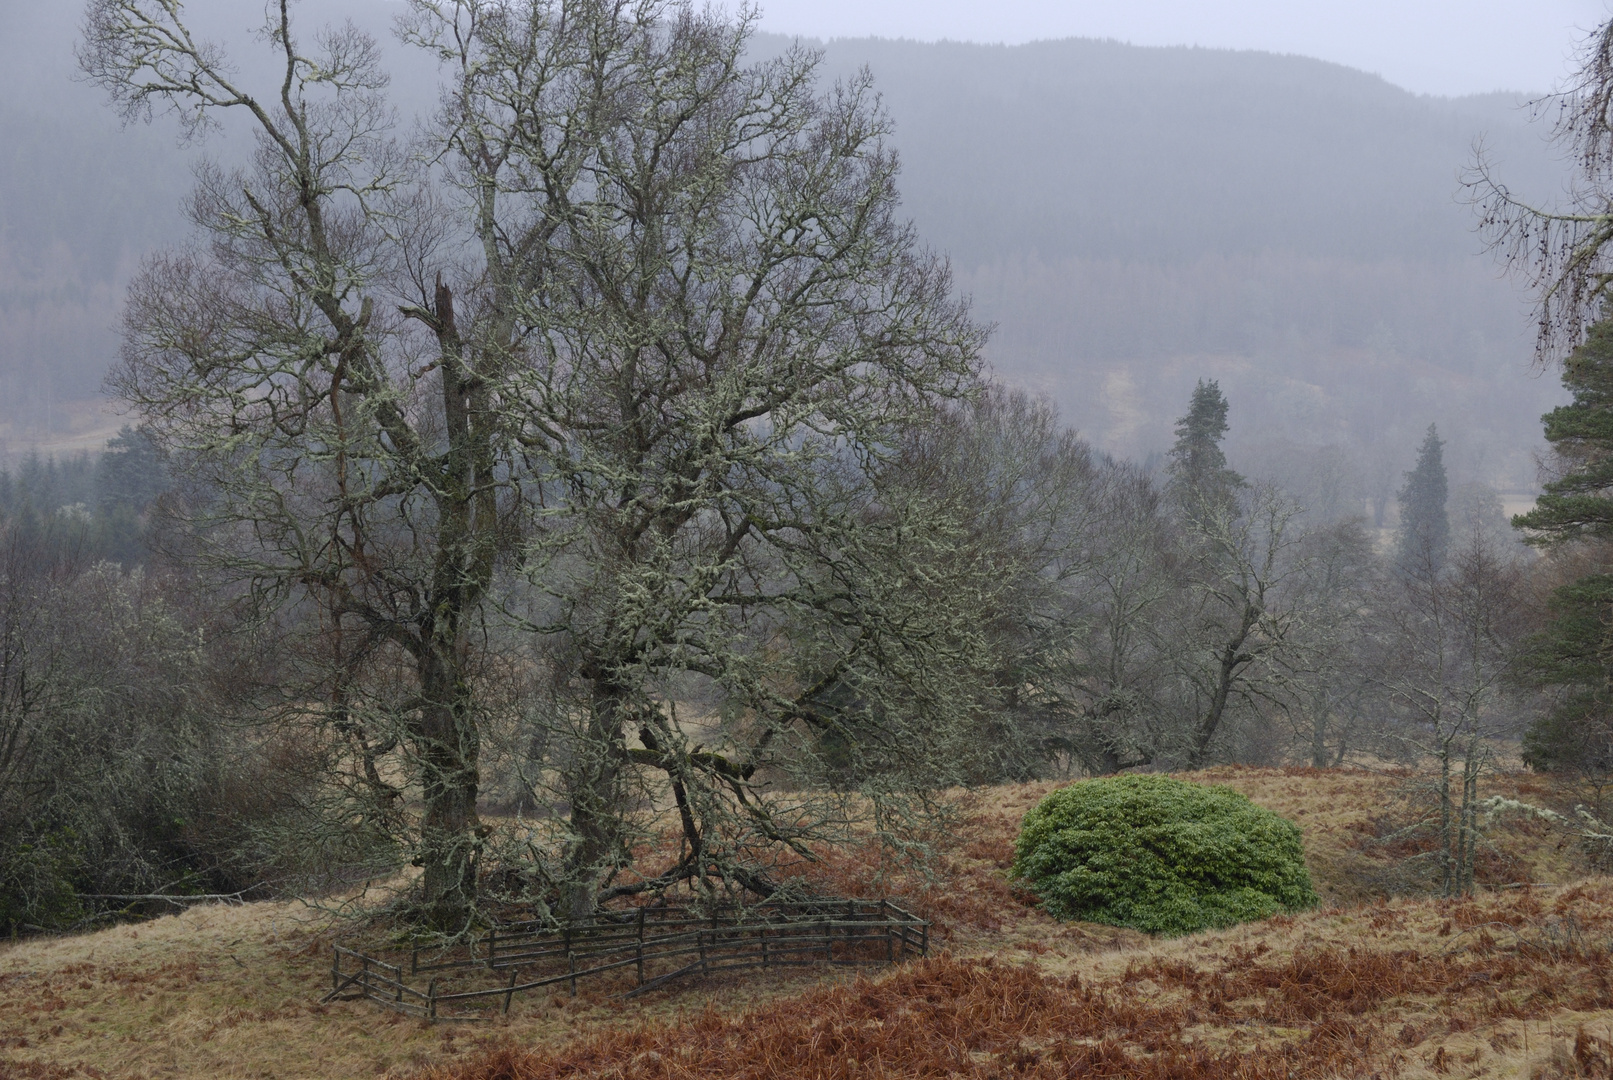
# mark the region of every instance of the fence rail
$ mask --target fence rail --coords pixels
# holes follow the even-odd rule
[[[425,956],[418,948],[409,954],[407,967],[340,946],[333,946],[330,990],[321,1001],[367,999],[388,1008],[427,1019],[490,1020],[493,1005],[508,1013],[515,994],[564,984],[575,997],[579,981],[632,970],[628,998],[692,975],[751,968],[768,969],[823,964],[891,963],[928,953],[929,923],[887,901],[826,900],[763,905],[726,911],[700,912],[685,908],[655,907],[605,913],[589,924],[557,928],[533,922],[497,927],[462,947]],[[423,989],[405,980],[420,975],[430,976]],[[481,1006],[470,1011],[454,1007],[470,1001]]]

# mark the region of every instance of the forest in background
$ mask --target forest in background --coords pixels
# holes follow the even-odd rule
[[[1429,421],[1447,434],[1453,477],[1526,497],[1535,486],[1538,418],[1561,394],[1529,370],[1531,323],[1518,289],[1482,254],[1473,211],[1459,200],[1459,177],[1481,136],[1516,192],[1545,199],[1560,188],[1563,170],[1523,101],[1505,94],[1451,100],[1416,96],[1360,72],[1301,57],[1071,40],[1012,47],[845,39],[824,44],[826,78],[843,78],[867,64],[895,123],[893,142],[903,156],[902,203],[925,243],[946,254],[979,319],[995,327],[986,355],[999,378],[1048,397],[1096,447],[1140,460],[1165,451],[1179,404],[1199,378],[1217,378],[1239,410],[1229,453],[1244,471],[1313,488],[1313,498],[1384,510]],[[9,14],[17,30],[0,43],[0,127],[7,135],[0,157],[0,450],[15,455],[32,445],[63,446],[91,427],[109,435],[121,421],[90,404],[115,353],[122,290],[144,255],[183,227],[180,208],[199,147],[177,146],[172,126],[120,128],[89,87],[73,80],[74,5],[33,5]],[[376,32],[404,114],[423,113],[435,95],[436,73],[393,42],[386,26],[399,5],[371,0],[321,5]],[[257,7],[235,2],[199,12],[207,30],[244,42]],[[249,144],[239,131],[206,149],[228,161]],[[786,40],[757,34],[753,54],[777,54]]]

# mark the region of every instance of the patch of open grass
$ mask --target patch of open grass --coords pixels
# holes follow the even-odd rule
[[[329,986],[330,942],[352,928],[296,903],[260,903],[233,907],[215,906],[75,937],[27,940],[0,946],[0,1080],[73,1077],[350,1078],[396,1075],[481,1053],[514,1041],[528,1046],[561,1044],[602,1027],[674,1018],[696,1007],[730,1011],[848,977],[842,972],[801,969],[783,978],[732,979],[654,993],[628,1003],[586,986],[575,1000],[567,992],[518,996],[508,1018],[490,1024],[432,1025],[359,1002],[316,1003]]]

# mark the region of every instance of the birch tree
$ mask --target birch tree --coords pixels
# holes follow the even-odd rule
[[[1394,598],[1385,604],[1390,627],[1378,678],[1401,722],[1400,743],[1413,757],[1431,759],[1438,770],[1432,782],[1438,879],[1444,896],[1471,893],[1480,826],[1479,780],[1491,764],[1491,741],[1516,734],[1516,720],[1506,697],[1526,622],[1521,567],[1500,557],[1476,531],[1457,548],[1442,573],[1431,552],[1425,552],[1423,565],[1397,575]]]

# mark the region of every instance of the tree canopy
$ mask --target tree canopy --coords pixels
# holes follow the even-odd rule
[[[400,36],[442,64],[442,107],[413,147],[399,138],[376,43],[353,26],[303,34],[287,0],[271,5],[263,32],[284,76],[259,97],[214,46],[193,36],[180,6],[151,0],[93,0],[79,60],[129,118],[170,107],[198,134],[223,110],[251,119],[259,152],[247,171],[204,168],[190,208],[197,240],[150,262],[132,286],[116,386],[197,490],[181,509],[204,563],[256,616],[300,634],[300,690],[282,715],[332,754],[320,821],[371,823],[422,867],[420,911],[445,931],[469,925],[493,833],[477,813],[500,672],[544,673],[548,708],[526,707],[527,787],[566,807],[560,832],[511,846],[544,853],[530,869],[580,919],[613,894],[674,886],[772,888],[755,870],[754,849],[791,843],[844,812],[778,811],[750,780],[764,766],[826,781],[813,750],[827,736],[854,750],[862,780],[942,759],[970,634],[964,605],[982,562],[960,544],[957,522],[885,476],[904,430],[976,389],[982,333],[953,294],[948,270],[899,218],[889,127],[867,76],[822,91],[810,51],[748,61],[749,22],[675,3],[412,0]],[[636,865],[632,808],[646,789],[670,791],[685,847],[669,868]],[[713,701],[734,723],[692,730],[677,708],[693,694]],[[525,661],[494,663],[506,645]]]

